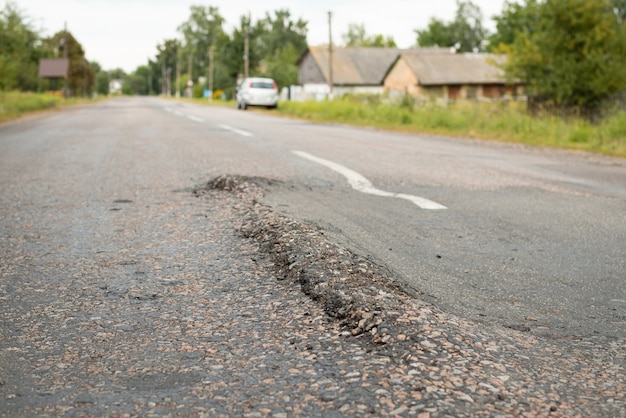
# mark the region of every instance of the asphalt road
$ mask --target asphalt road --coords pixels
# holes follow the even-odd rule
[[[584,338],[594,337],[623,338],[626,334],[626,160],[599,156],[463,139],[443,138],[385,132],[376,130],[305,122],[219,108],[204,108],[183,104],[153,102],[153,106],[164,111],[173,124],[183,124],[182,133],[217,130],[238,150],[210,172],[264,176],[283,182],[269,193],[264,202],[287,215],[319,224],[341,242],[392,269],[419,295],[451,312],[480,321],[499,324],[545,336]],[[296,151],[337,164],[366,178],[377,189],[393,193],[418,196],[445,206],[445,210],[422,209],[408,200],[361,193],[351,187],[345,173],[293,153]]]
[[[247,112],[154,99],[118,99],[73,111],[99,139],[107,136],[108,126],[99,119],[101,114],[122,119],[140,134],[136,141],[94,141],[91,152],[121,159],[131,168],[135,153],[159,154],[171,154],[171,168],[180,178],[171,188],[185,188],[222,174],[261,176],[281,181],[266,194],[265,203],[288,215],[320,225],[338,241],[390,268],[419,296],[451,312],[473,319],[549,336],[623,338],[626,334],[626,160],[591,155],[471,140],[412,135],[338,125],[318,124],[276,117],[269,113]],[[53,122],[63,116],[54,114],[45,125],[36,121],[3,129],[3,147],[19,146],[22,153],[38,153],[40,159],[47,158],[48,136],[64,127]],[[388,192],[418,196],[446,207],[440,210],[422,209],[410,200],[367,194],[352,188],[344,170],[355,172],[371,182],[372,187]],[[98,184],[113,174],[99,171],[85,174],[85,180]],[[165,170],[148,164],[140,166],[134,176],[149,176],[150,170]],[[63,136],[68,143],[83,141],[68,130]],[[39,140],[20,143],[22,135],[36,136]],[[81,164],[69,154],[64,157],[68,163]],[[6,174],[20,168],[4,165]],[[314,158],[329,162],[325,166]]]
[[[624,415],[624,342],[626,338],[626,164],[625,160],[459,139],[436,138],[290,120],[266,113],[200,106],[153,98],[123,98],[36,115],[0,126],[0,416],[387,416],[451,416]],[[221,175],[262,177],[275,180],[261,199],[257,191],[239,194],[205,188],[197,197],[193,188]],[[278,252],[307,259],[299,277],[284,278],[288,263],[271,258]],[[306,295],[303,283],[311,289],[333,290],[329,305]],[[352,322],[337,321],[327,307],[353,309]],[[412,298],[388,284],[389,273],[419,297]],[[266,233],[264,247],[236,230]],[[273,210],[253,203],[256,198]]]

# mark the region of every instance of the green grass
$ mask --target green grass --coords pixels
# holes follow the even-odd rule
[[[414,106],[409,103],[399,104],[383,104],[380,100],[369,98],[346,98],[331,101],[313,102],[281,102],[278,111],[282,114],[314,121],[334,122],[411,132],[487,139],[528,144],[529,145],[572,149],[622,157],[626,157],[626,111],[616,112],[599,123],[594,124],[582,119],[571,118],[567,119],[547,115],[534,117],[525,112],[525,103],[488,103],[468,102],[444,105],[432,104],[418,105]]]
[[[79,98],[64,99],[61,97],[51,94],[34,93],[16,92],[18,91],[4,92],[0,91],[0,123],[10,120],[15,119],[27,114],[48,109],[58,108],[64,106],[90,102],[90,100]]]

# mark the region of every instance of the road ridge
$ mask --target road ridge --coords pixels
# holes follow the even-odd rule
[[[614,341],[602,346],[589,341],[550,340],[509,329],[471,322],[445,312],[404,291],[391,272],[364,257],[355,254],[328,239],[321,228],[293,220],[258,202],[266,187],[276,182],[262,177],[218,176],[193,191],[198,197],[207,194],[216,198],[223,192],[234,194],[239,198],[236,209],[241,215],[237,230],[245,238],[255,241],[263,253],[271,259],[278,281],[290,281],[323,307],[326,313],[340,323],[345,338],[356,338],[369,349],[391,359],[393,364],[410,369],[408,373],[416,390],[424,392],[424,397],[446,397],[450,405],[446,412],[455,414],[522,415],[623,416],[626,412],[626,346],[623,341]]]

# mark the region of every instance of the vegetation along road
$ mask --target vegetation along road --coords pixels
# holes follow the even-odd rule
[[[624,416],[626,412],[626,163],[624,159],[476,140],[434,137],[279,118],[272,115],[151,98],[121,98],[23,118],[0,127],[0,416],[145,416],[150,415],[211,416]]]

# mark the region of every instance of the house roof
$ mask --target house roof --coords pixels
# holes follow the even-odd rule
[[[500,84],[505,82],[504,71],[496,65],[504,63],[505,56],[492,54],[477,54],[467,53],[455,54],[451,53],[443,54],[439,53],[435,54],[420,52],[407,52],[400,55],[396,60],[404,60],[417,76],[419,84],[424,85],[485,84]]]
[[[41,59],[39,65],[39,77],[44,78],[66,78],[68,73],[69,65],[69,60],[66,58],[59,59]]]
[[[346,48],[333,48],[332,61],[333,59],[333,83],[339,85],[382,85],[388,70],[400,54],[404,52],[411,51],[395,48],[357,47],[348,47]],[[325,79],[329,81],[329,53],[328,46],[318,46],[316,47],[309,47],[298,62],[299,65],[307,54],[311,54],[317,64]],[[435,54],[433,50],[431,53]]]

